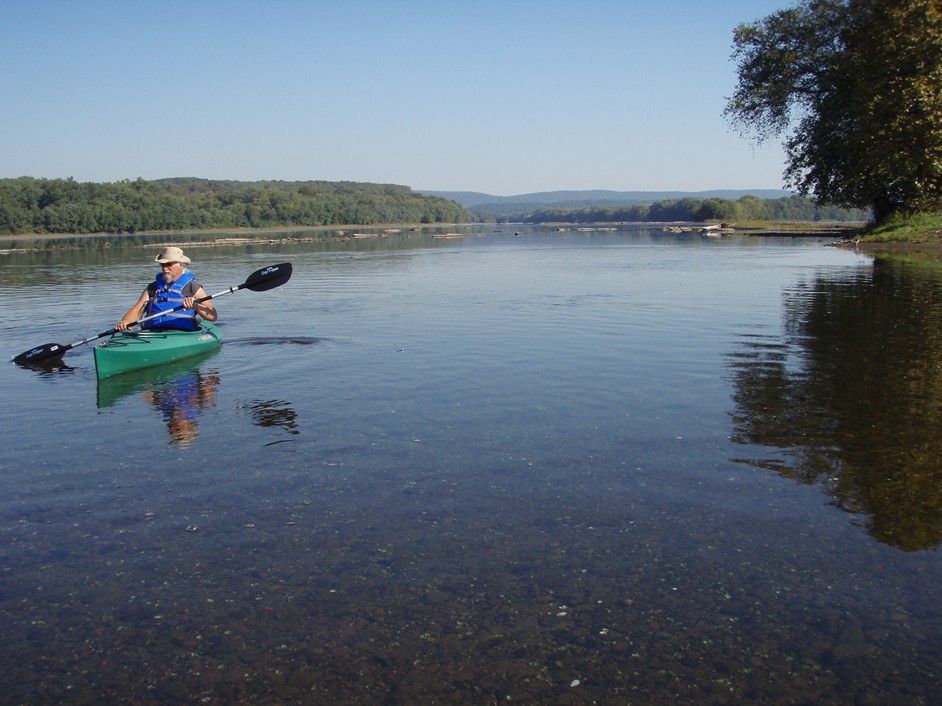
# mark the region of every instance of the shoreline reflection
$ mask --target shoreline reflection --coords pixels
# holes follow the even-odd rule
[[[780,336],[750,337],[728,356],[733,385],[732,438],[736,443],[781,449],[782,453],[766,458],[738,458],[733,461],[772,471],[801,483],[822,485],[837,507],[855,516],[875,540],[906,552],[933,549],[942,541],[942,408],[942,266],[878,257],[866,276],[838,277],[821,274],[785,293],[784,333]]]

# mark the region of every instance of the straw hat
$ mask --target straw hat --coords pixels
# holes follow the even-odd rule
[[[155,261],[162,264],[176,263],[191,264],[191,259],[183,254],[183,250],[178,247],[171,246],[164,249],[155,259]]]

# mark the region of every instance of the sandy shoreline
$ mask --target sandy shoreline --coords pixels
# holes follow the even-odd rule
[[[316,226],[284,226],[260,229],[254,228],[236,228],[219,230],[173,231],[144,231],[133,233],[112,233],[108,232],[88,233],[50,233],[0,234],[0,241],[11,240],[76,239],[110,237],[118,239],[128,237],[153,236],[175,236],[182,237],[204,236],[217,234],[221,236],[237,236],[241,234],[263,235],[267,233],[307,232],[330,231],[341,233],[355,229],[385,229],[394,230],[428,228],[433,226],[425,224],[377,224],[375,225],[338,225]],[[459,226],[463,224],[434,224],[442,227]]]
[[[78,240],[108,237],[116,239],[145,236],[150,237],[167,236],[167,244],[187,247],[208,247],[254,243],[264,243],[266,233],[274,236],[287,233],[328,233],[328,237],[271,238],[271,243],[291,241],[298,242],[345,242],[351,240],[372,237],[378,238],[435,228],[496,228],[511,227],[515,224],[387,224],[308,226],[284,226],[260,229],[253,228],[195,231],[150,231],[135,233],[39,234],[0,235],[0,254],[25,251],[23,248],[6,248],[2,245],[11,241],[29,241],[38,244],[46,240]],[[839,225],[831,230],[823,230],[818,226],[804,230],[796,224],[787,224],[780,228],[770,224],[767,229],[743,229],[739,234],[764,237],[834,236],[838,247],[852,248],[870,255],[889,254],[907,254],[920,256],[935,260],[942,260],[942,241],[914,243],[910,242],[876,242],[862,241],[852,237],[857,231],[852,227]],[[643,224],[656,228],[665,225],[660,223]],[[148,247],[155,247],[165,243],[149,243]],[[592,224],[600,228],[610,224]],[[203,237],[198,240],[188,240],[196,237]]]
[[[923,243],[903,242],[876,242],[845,240],[839,243],[839,247],[852,248],[869,255],[891,254],[908,255],[916,255],[935,260],[942,260],[942,242],[927,242]]]
[[[238,228],[199,230],[163,230],[128,233],[101,232],[93,233],[38,233],[0,234],[0,241],[9,240],[76,239],[110,237],[117,238],[151,236],[170,236],[185,237],[217,235],[221,236],[258,235],[298,232],[332,232],[342,236],[363,230],[372,231],[377,235],[441,228],[484,228],[543,227],[554,229],[561,228],[587,230],[616,230],[621,226],[646,227],[654,229],[678,224],[667,222],[624,223],[595,223],[587,224],[554,222],[538,224],[508,223],[436,223],[432,224],[412,223],[361,224],[310,226],[282,226],[267,228]],[[744,228],[734,232],[753,235],[813,236],[832,235],[838,236],[859,230],[859,226],[838,224],[825,227],[795,223],[771,224],[765,228]],[[697,226],[691,226],[691,230],[696,230]]]

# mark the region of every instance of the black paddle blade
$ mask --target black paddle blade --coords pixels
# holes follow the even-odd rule
[[[252,273],[240,288],[246,288],[257,292],[266,291],[285,284],[290,278],[292,273],[292,263],[280,263],[282,264],[272,265]]]
[[[14,363],[27,366],[32,365],[62,357],[69,348],[57,343],[49,343],[22,353],[13,358]]]

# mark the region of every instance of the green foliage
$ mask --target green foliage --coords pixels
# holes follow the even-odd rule
[[[924,212],[910,215],[895,214],[869,230],[864,236],[863,240],[874,242],[936,243],[942,241],[942,212]]]
[[[849,209],[821,206],[807,198],[795,196],[779,199],[762,199],[747,194],[736,201],[716,198],[704,199],[686,198],[674,200],[657,201],[649,205],[638,205],[622,208],[544,209],[519,217],[520,221],[530,223],[564,222],[577,223],[626,222],[783,221],[816,221],[863,222],[869,219],[870,213],[862,209]]]
[[[786,180],[803,195],[812,195],[823,203],[872,209],[878,221],[897,211],[912,213],[938,209],[942,203],[942,7],[937,0],[802,0],[796,7],[776,13],[754,23],[741,25],[735,30],[733,59],[737,62],[738,86],[725,111],[731,122],[763,141],[787,133],[784,143],[788,157]]]
[[[196,179],[137,180],[112,183],[82,183],[70,180],[22,178],[0,180],[0,234],[37,233],[128,233],[170,230],[188,230],[388,223],[453,223],[469,221],[469,213],[461,206],[444,198],[420,195],[405,186],[343,182],[245,182]]]

